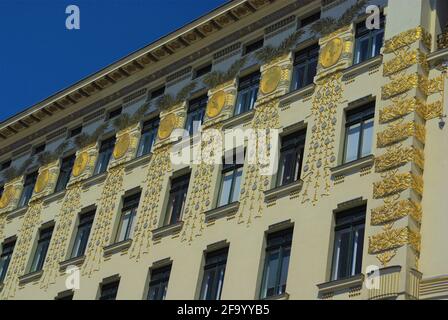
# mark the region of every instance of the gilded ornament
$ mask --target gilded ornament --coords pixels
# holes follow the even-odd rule
[[[15,190],[14,186],[10,185],[11,186],[7,186],[4,191],[1,198],[0,199],[0,209],[2,209],[6,208],[12,199],[14,199],[15,195]]]
[[[113,155],[115,159],[118,159],[124,156],[128,150],[130,145],[130,137],[129,133],[125,133],[119,137],[117,142],[115,146],[113,151]]]
[[[208,101],[206,113],[209,118],[213,118],[220,114],[225,104],[226,99],[226,95],[224,91],[220,90],[212,95]]]
[[[396,57],[384,63],[383,70],[383,76],[389,76],[398,72],[406,69],[413,65],[418,64],[422,66],[425,71],[428,71],[429,68],[426,55],[418,49],[413,51],[409,51],[405,49],[401,49],[396,53]]]
[[[371,225],[379,225],[387,223],[398,220],[406,216],[410,216],[416,221],[420,223],[422,215],[422,209],[421,205],[411,200],[406,199],[404,200],[395,201],[393,197],[390,199],[385,199],[385,205],[371,210]]]
[[[85,169],[89,161],[90,156],[89,155],[87,151],[83,151],[77,156],[73,167],[73,176],[76,177],[80,175]]]
[[[422,107],[425,104],[419,98],[413,97],[414,98],[404,99],[399,98],[397,99],[393,99],[393,104],[386,107],[379,111],[379,117],[380,123],[385,123],[405,116],[410,113],[415,111]]]
[[[344,48],[344,43],[342,39],[338,37],[329,41],[323,48],[320,55],[320,63],[324,68],[328,68],[336,64],[339,60],[342,54],[342,52]]]
[[[406,163],[411,162],[415,162],[419,167],[423,169],[424,165],[424,154],[422,150],[411,147],[403,147],[400,145],[396,146],[393,146],[388,149],[385,154],[375,158],[375,166],[376,172],[381,172],[398,167]]]
[[[44,170],[40,172],[38,177],[36,183],[34,190],[37,193],[39,193],[43,191],[48,183],[50,174],[48,169],[44,169]]]
[[[161,120],[159,128],[158,135],[161,140],[168,138],[171,134],[174,129],[175,129],[177,122],[177,117],[174,113],[170,113]]]
[[[414,233],[413,233],[406,227],[398,229],[391,229],[387,230],[382,233],[369,237],[369,254],[377,254],[382,252],[391,250],[396,249],[412,242],[416,242]]]
[[[387,84],[382,87],[382,99],[385,100],[389,99],[396,95],[404,93],[414,88],[417,88],[421,83],[422,77],[417,74],[407,75],[401,76],[395,79],[391,82]]]
[[[414,43],[419,40],[421,40],[429,50],[431,47],[431,35],[424,30],[420,25],[419,27],[403,32],[386,41],[384,47],[384,53],[388,54],[394,52],[399,49],[403,47],[408,46]]]
[[[413,122],[401,123],[403,122],[399,122],[389,125],[384,131],[377,133],[377,146],[381,148],[389,145],[403,140],[409,137],[414,136],[423,143],[425,142],[426,131],[424,126],[420,124]]]
[[[416,110],[419,115],[427,121],[436,118],[441,117],[443,114],[443,108],[442,101],[436,101],[436,102],[429,104],[422,103],[422,104],[418,106],[417,110]]]
[[[397,250],[395,249],[393,250],[386,251],[378,254],[376,256],[378,260],[382,265],[384,267],[396,256],[397,252]]]
[[[392,173],[381,181],[374,183],[374,187],[373,194],[375,199],[383,198],[392,194],[399,193],[405,190],[410,188],[414,190],[419,194],[422,194],[423,190],[423,181],[421,177],[410,173]]]
[[[262,78],[260,87],[263,94],[269,94],[275,91],[277,88],[279,84],[282,77],[282,69],[278,66],[274,66],[265,71]]]

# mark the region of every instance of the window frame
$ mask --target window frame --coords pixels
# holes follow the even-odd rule
[[[206,107],[208,102],[208,96],[205,94],[193,99],[189,100],[188,106],[185,124],[185,128],[188,132],[189,136],[193,136],[197,134],[200,130],[201,126],[203,125]],[[198,121],[195,118],[198,114],[200,118],[200,126],[195,129],[194,125],[194,121]]]
[[[141,197],[141,192],[138,192],[131,195],[126,196],[123,200],[123,205],[121,210],[119,222],[115,239],[116,244],[117,243],[125,241],[132,239],[133,232],[135,228],[137,212],[139,204]],[[127,220],[123,239],[121,239],[121,232],[124,225],[125,217],[129,214],[129,220]]]
[[[382,47],[378,48],[378,54],[372,53],[373,47],[373,41],[378,35],[382,33],[382,44],[384,44],[385,26],[386,20],[384,15],[381,11],[380,18],[380,29],[369,29],[365,28],[365,20],[357,23],[355,27],[355,38],[353,60],[353,65],[356,65],[362,63],[379,55]],[[357,55],[359,50],[360,50],[359,45],[361,40],[368,38],[367,54],[370,56],[363,60],[361,58],[357,59]]]
[[[255,52],[264,46],[264,37],[262,37],[257,39],[256,39],[245,44],[243,49],[243,53],[242,56],[248,55],[249,54]]]
[[[319,50],[319,46],[316,42],[315,44],[310,45],[303,49],[296,52],[294,56],[294,60],[293,64],[292,75],[290,90],[291,92],[299,90],[304,88],[312,84],[317,73],[318,60]],[[299,81],[297,73],[301,66],[305,67],[304,68],[304,75],[301,80],[302,84],[303,85],[299,86]],[[315,66],[314,75],[311,79],[308,79],[310,69],[314,62]]]
[[[232,152],[232,163],[230,164],[225,163],[226,159],[224,155],[222,164],[221,173],[217,203],[216,207],[219,208],[231,204],[231,203],[239,201],[239,194],[238,196],[238,200],[232,201],[234,195],[233,194],[235,190],[236,182],[236,178],[239,172],[241,172],[240,188],[241,187],[242,177],[244,169],[245,150],[241,150],[233,149]],[[231,189],[230,187],[229,196],[225,204],[221,204],[221,198],[224,185],[224,180],[225,174],[230,173],[228,172],[232,172]],[[240,155],[238,151],[243,152],[243,163],[238,164],[237,161]]]
[[[303,163],[304,154],[306,143],[306,128],[300,130],[282,137],[281,142],[279,160],[279,165],[277,173],[276,182],[276,187],[280,187],[300,180]],[[285,154],[291,151],[295,152],[296,156],[294,158],[296,159],[294,163],[294,176],[293,181],[285,182],[284,175],[285,169],[284,171],[283,161]]]
[[[54,225],[52,225],[47,227],[41,228],[39,232],[39,236],[36,247],[34,251],[33,257],[31,261],[30,269],[30,273],[39,272],[43,269],[50,245],[54,230]]]
[[[120,283],[120,279],[114,279],[116,280],[101,283],[100,285],[100,289],[99,296],[98,300],[116,300],[118,293]],[[114,291],[112,294],[110,293],[106,295],[104,291],[108,289],[113,289]]]
[[[35,172],[28,173],[25,178],[21,195],[18,205],[19,208],[27,206],[34,192],[35,185],[37,181],[38,173],[37,171],[33,171]],[[23,199],[27,198],[27,200],[26,201]]]
[[[55,193],[65,190],[68,184],[71,177],[72,172],[76,158],[76,154],[72,154],[62,159],[59,171],[59,173],[57,181],[55,188]],[[66,181],[61,180],[66,178]]]
[[[225,273],[227,265],[228,257],[229,247],[225,247],[217,250],[205,253],[205,257],[204,265],[202,269],[202,278],[200,290],[199,295],[199,300],[220,300],[221,298],[225,277]],[[204,291],[210,283],[206,282],[208,273],[214,275],[211,285],[212,285],[210,291]],[[222,270],[223,274],[221,279],[219,272]],[[219,287],[219,283],[221,286]]]
[[[4,262],[3,263],[2,265],[1,263],[2,269],[0,269],[0,285],[5,280],[14,251],[16,244],[17,240],[15,238],[11,240],[6,240],[2,243],[0,257],[0,262]],[[7,251],[5,250],[8,249]]]
[[[184,212],[186,200],[187,198],[190,181],[191,173],[188,173],[171,180],[167,208],[165,213],[163,226],[167,226],[175,224],[182,221],[182,217]],[[181,194],[183,195],[182,204],[178,210],[180,211],[177,214],[176,221],[173,221],[173,217],[174,207],[173,203],[175,199],[175,197]]]
[[[168,264],[170,265],[163,266],[156,268],[151,268],[150,273],[150,280],[148,284],[148,289],[146,297],[146,300],[150,300],[155,301],[165,300],[168,287],[172,268],[172,264]],[[152,299],[151,296],[153,289],[158,289],[156,299]],[[159,293],[164,292],[161,294]],[[163,289],[163,291],[160,290]]]
[[[79,222],[77,228],[77,233],[76,233],[72,248],[70,257],[75,258],[80,257],[84,255],[88,244],[96,213],[96,208],[80,215],[79,218]],[[80,244],[78,248],[75,253],[77,239],[82,236],[80,233],[82,228],[84,232],[84,228],[88,228],[87,236],[86,238],[82,237],[80,241]]]
[[[100,146],[98,150],[98,154],[96,163],[94,171],[94,175],[98,175],[103,173],[106,172],[112,156],[116,141],[116,137],[112,135],[112,137],[105,139],[101,141]],[[106,162],[102,157],[103,152],[105,156],[106,154],[108,158]]]
[[[136,157],[141,157],[151,153],[152,148],[155,142],[157,137],[157,133],[160,122],[160,118],[158,116],[153,118],[152,118],[143,122],[141,131],[141,135],[137,151],[137,153]],[[151,141],[149,144],[149,148],[148,146],[145,142],[145,135],[147,134],[151,137]]]
[[[234,112],[234,117],[248,112],[253,109],[257,100],[258,96],[259,89],[261,77],[260,69],[238,79],[238,85],[235,105]],[[249,98],[250,96],[250,101],[248,106],[241,104],[241,108],[238,108],[240,104],[241,100],[243,100],[242,95],[250,92]]]

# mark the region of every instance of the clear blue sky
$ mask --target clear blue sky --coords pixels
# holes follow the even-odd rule
[[[227,0],[50,0],[0,0],[0,121],[1,121],[63,89],[166,34],[178,28],[228,1]],[[66,30],[65,25],[66,16],[65,9],[70,3],[80,7],[81,26],[80,30]]]

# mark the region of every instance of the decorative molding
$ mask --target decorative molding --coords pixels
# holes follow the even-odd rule
[[[398,200],[394,197],[390,197],[385,199],[384,198],[385,205],[371,210],[371,225],[378,226],[376,225],[381,225],[395,221],[407,216],[411,216],[416,222],[420,223],[422,216],[422,208],[420,204],[408,199]]]
[[[422,150],[412,146],[408,147],[405,147],[399,144],[398,145],[394,145],[388,148],[385,154],[382,155],[375,158],[375,172],[382,172],[399,167],[409,162],[413,162],[419,166],[422,170],[424,167],[424,153]]]
[[[384,53],[388,54],[396,52],[397,50],[406,46],[409,46],[417,41],[421,40],[429,52],[431,48],[432,37],[429,33],[425,31],[423,27],[419,26],[419,27],[403,32],[395,36],[390,39],[385,41],[384,49]]]
[[[384,131],[377,133],[377,147],[382,148],[401,141],[406,139],[410,137],[415,137],[424,144],[425,142],[426,131],[424,125],[419,124],[414,122],[405,122],[399,121],[388,126]]]
[[[421,195],[423,191],[423,180],[421,176],[418,176],[408,172],[406,173],[396,173],[393,171],[389,171],[391,172],[387,172],[383,180],[379,182],[374,183],[373,194],[374,198],[377,199],[383,198],[390,195],[401,192],[407,189],[411,189]]]
[[[429,66],[427,62],[427,55],[418,49],[410,51],[406,49],[401,49],[395,52],[396,57],[384,63],[383,68],[383,76],[387,77],[404,70],[416,64],[418,64],[424,69],[426,73],[429,71]]]
[[[418,252],[420,252],[420,233],[412,231],[407,227],[402,227],[404,228],[394,229],[390,228],[383,232],[369,237],[369,254],[377,254],[399,248],[405,245],[409,245]]]

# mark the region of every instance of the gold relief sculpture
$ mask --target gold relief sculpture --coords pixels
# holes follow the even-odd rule
[[[39,193],[43,191],[47,185],[50,175],[49,169],[45,169],[40,172],[38,177],[36,181],[36,186],[35,184],[34,192]]]
[[[414,96],[413,98],[404,99],[398,98],[392,99],[393,104],[382,109],[379,113],[379,117],[380,123],[384,123],[389,122],[398,118],[403,117],[410,113],[415,111],[423,106],[424,102]]]
[[[260,88],[262,93],[266,95],[271,93],[274,92],[277,88],[279,84],[282,77],[282,68],[278,66],[275,66],[270,68],[263,72],[263,75],[261,81]]]
[[[15,197],[15,187],[12,185],[8,185],[4,190],[4,191],[0,199],[0,209],[3,209],[7,207],[12,199]]]
[[[329,41],[322,49],[319,60],[321,65],[325,68],[328,68],[336,64],[339,60],[342,54],[342,53],[344,46],[344,42],[341,38],[337,37]]]
[[[379,234],[369,237],[369,254],[377,254],[386,251],[393,250],[408,244],[412,246],[415,251],[419,252],[420,248],[420,235],[417,233],[412,231],[407,227],[403,227],[405,228],[393,229],[391,228]]]
[[[377,147],[381,148],[403,140],[412,136],[414,136],[423,143],[425,142],[426,129],[423,125],[411,122],[404,123],[400,121],[390,125],[383,131],[377,134]]]
[[[421,83],[420,87],[423,92],[424,92],[426,96],[429,96],[436,93],[440,93],[444,91],[444,76],[443,74],[439,76],[432,79],[427,79],[429,78],[423,77],[421,79]]]
[[[6,221],[6,217],[7,215],[3,213],[0,213],[0,241],[4,240],[3,239],[3,233]]]
[[[385,40],[384,51],[385,54],[392,53],[403,47],[408,46],[420,40],[422,41],[426,48],[430,50],[431,46],[431,35],[423,29],[420,25],[419,27],[403,32],[386,41]]]
[[[375,158],[375,168],[376,172],[381,172],[389,170],[403,165],[409,162],[415,162],[422,170],[424,167],[424,154],[422,150],[414,147],[404,147],[401,145],[395,145],[387,149],[385,154]]]
[[[393,249],[388,251],[382,252],[376,255],[377,258],[380,262],[383,267],[386,267],[391,260],[395,257],[397,253],[397,249]]]
[[[408,199],[398,200],[396,199],[400,197],[392,197],[384,198],[385,205],[371,210],[371,224],[376,226],[398,220],[406,216],[411,216],[416,222],[420,223],[422,215],[422,208],[420,204]]]
[[[125,155],[129,148],[130,144],[130,137],[129,133],[125,133],[119,137],[117,142],[115,146],[113,151],[113,155],[115,159],[119,159]]]
[[[174,129],[175,129],[178,121],[177,117],[174,113],[170,113],[161,120],[160,123],[159,127],[158,134],[159,139],[163,140],[169,137]]]
[[[411,51],[406,50],[408,49],[401,49],[395,53],[396,57],[384,63],[383,68],[383,76],[389,76],[398,72],[406,69],[415,64],[420,64],[425,71],[428,72],[429,68],[427,61],[427,56],[418,49]]]
[[[226,95],[224,91],[220,90],[212,95],[209,100],[207,106],[206,111],[207,115],[209,118],[213,118],[220,114],[222,110],[225,105],[226,99]]]
[[[423,119],[427,121],[436,118],[441,117],[443,114],[443,108],[442,101],[436,101],[436,102],[429,104],[422,104],[417,107],[417,112]]]
[[[418,194],[422,194],[423,190],[423,181],[421,177],[410,173],[402,173],[390,172],[386,176],[382,181],[374,183],[374,187],[373,194],[375,199],[383,198],[390,195],[401,192],[407,189],[412,189],[418,193]]]
[[[416,88],[420,85],[422,77],[417,74],[407,75],[401,76],[395,79],[391,82],[387,84],[382,87],[382,99],[385,100],[389,99],[395,96],[406,92],[414,88]]]
[[[77,155],[77,156],[75,160],[73,168],[72,173],[74,177],[77,177],[83,173],[90,159],[90,157],[87,151],[84,151]]]

